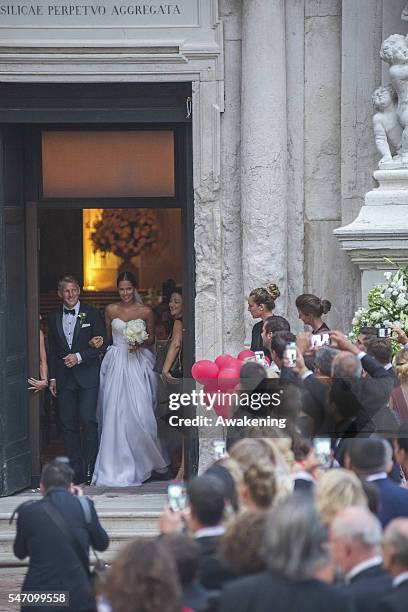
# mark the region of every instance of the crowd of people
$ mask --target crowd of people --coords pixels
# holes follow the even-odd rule
[[[253,317],[262,319],[253,329],[252,348],[269,356],[268,363],[250,360],[241,369],[238,395],[282,392],[282,403],[256,410],[249,404],[232,406],[232,414],[278,415],[285,418],[285,429],[262,424],[228,430],[225,455],[186,483],[186,507],[165,506],[160,521],[158,538],[132,540],[118,554],[96,589],[95,605],[102,612],[231,612],[317,612],[331,609],[343,612],[406,612],[408,606],[408,412],[406,403],[408,372],[408,338],[404,331],[394,327],[390,338],[381,337],[376,328],[363,328],[354,342],[338,330],[330,330],[321,317],[330,309],[330,303],[311,295],[298,296],[299,317],[313,332],[291,333],[289,321],[273,314],[278,288],[255,289],[249,297],[249,309]],[[27,515],[38,513],[34,503],[19,510],[15,551],[18,557],[30,556],[29,580],[37,572],[36,590],[56,586],[37,582],[43,559],[42,573],[47,574],[44,551],[52,558],[51,545],[38,552],[34,542],[36,535],[29,531]],[[94,526],[76,524],[86,555],[90,544],[103,551],[107,544],[94,515]],[[42,480],[45,498],[77,494],[72,471],[63,481]],[[78,506],[59,505],[58,510],[67,515],[78,512]],[[90,611],[89,598],[73,609]],[[55,556],[55,568],[68,561]],[[295,343],[295,359],[287,349]]]

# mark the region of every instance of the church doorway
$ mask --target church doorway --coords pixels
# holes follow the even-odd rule
[[[5,100],[1,127],[4,181],[9,192],[6,220],[10,228],[4,264],[7,286],[9,338],[0,348],[2,359],[14,365],[13,349],[23,365],[17,381],[14,371],[10,371],[10,394],[6,383],[0,403],[10,429],[4,432],[7,471],[0,494],[9,494],[30,485],[37,486],[42,463],[59,449],[57,424],[42,422],[48,418],[41,410],[38,395],[23,393],[26,375],[39,375],[40,314],[46,330],[47,314],[57,304],[55,287],[58,277],[67,273],[77,276],[82,292],[82,299],[101,309],[116,298],[115,283],[117,271],[130,266],[137,277],[142,296],[156,310],[156,335],[165,337],[165,313],[160,310],[160,298],[172,282],[183,289],[183,366],[187,372],[194,361],[194,296],[195,292],[193,231],[192,146],[191,120],[185,116],[186,100],[191,93],[191,84],[118,84],[113,98],[110,87],[102,84],[35,84],[2,86]],[[132,249],[129,240],[116,236],[114,224],[123,222],[134,227],[138,224],[155,229],[157,239],[139,252]],[[186,446],[186,473],[195,472],[198,462],[197,438]],[[22,242],[13,239],[21,234],[26,239]],[[16,398],[11,406],[8,397]]]

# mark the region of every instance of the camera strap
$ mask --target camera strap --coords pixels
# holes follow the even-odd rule
[[[69,528],[68,524],[65,519],[55,506],[47,499],[43,499],[42,505],[46,513],[52,521],[60,530],[64,535],[72,547],[84,568],[89,578],[90,575],[89,564],[89,558],[78,540]]]

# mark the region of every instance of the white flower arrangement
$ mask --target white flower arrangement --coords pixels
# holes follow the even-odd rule
[[[141,319],[135,319],[127,322],[123,332],[123,337],[125,341],[129,346],[130,350],[134,349],[138,343],[140,346],[149,336],[147,332],[145,321]]]
[[[368,308],[359,308],[355,313],[352,322],[352,332],[354,337],[358,336],[361,327],[373,327],[378,328],[389,327],[394,324],[408,333],[408,266],[404,268],[398,268],[396,272],[385,272],[384,275],[386,282],[384,285],[376,285],[368,294]],[[395,264],[387,259],[387,263]]]

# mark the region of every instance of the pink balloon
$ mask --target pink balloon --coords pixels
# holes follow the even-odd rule
[[[230,365],[220,370],[218,380],[219,387],[222,391],[226,391],[231,390],[237,385],[239,381],[240,367],[235,364]]]
[[[231,409],[231,401],[229,396],[228,395],[220,394],[220,402],[216,401],[214,404],[214,411],[216,412],[217,416],[220,416],[224,418],[228,418],[230,417]]]
[[[219,367],[220,370],[228,365],[230,361],[234,359],[234,357],[228,354],[223,354],[218,356],[215,360],[215,364]]]
[[[193,378],[201,384],[205,384],[208,380],[217,378],[219,373],[219,367],[213,362],[209,360],[200,360],[195,363],[192,367],[191,373]]]
[[[205,395],[204,396],[204,402],[205,406],[210,404],[209,398],[209,394],[211,396],[215,394],[220,391],[218,381],[218,379],[211,379],[207,381],[206,382],[206,383],[203,390]]]
[[[237,359],[243,361],[246,359],[255,355],[254,351],[248,349],[244,349],[246,350],[242,350],[237,356]]]

